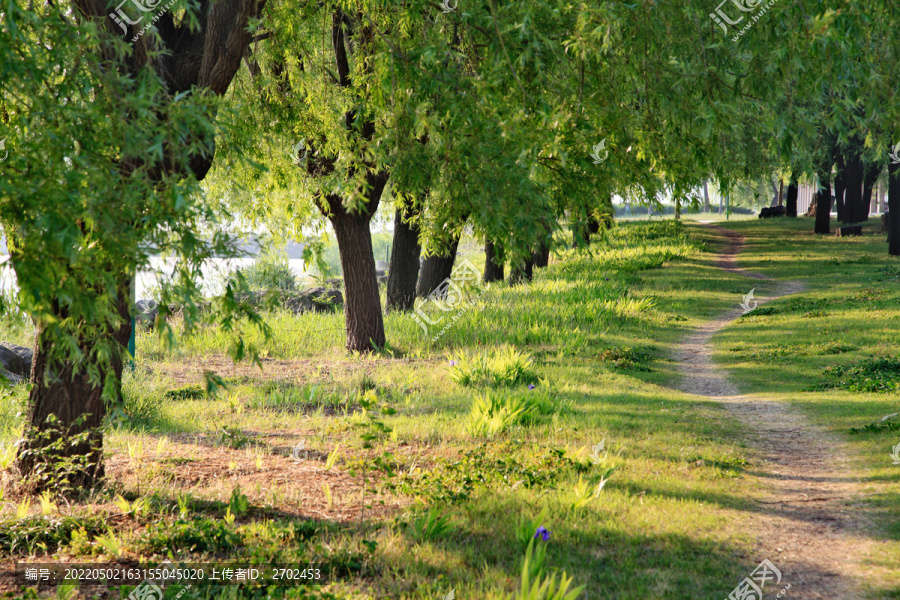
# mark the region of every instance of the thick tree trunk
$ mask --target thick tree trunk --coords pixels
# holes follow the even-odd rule
[[[33,386],[29,394],[29,414],[23,441],[18,450],[17,465],[28,490],[35,493],[47,491],[70,497],[91,489],[104,478],[102,424],[106,414],[106,401],[102,396],[105,378],[112,369],[116,399],[121,399],[121,380],[125,356],[131,332],[130,289],[131,277],[122,275],[117,291],[116,307],[123,324],[114,331],[108,331],[106,340],[113,348],[109,367],[100,371],[100,383],[92,383],[84,361],[61,360],[52,352],[59,342],[47,328],[37,332],[31,379]],[[81,347],[86,358],[97,344],[95,340],[82,340]],[[56,316],[63,320],[68,317],[66,309],[56,309]]]
[[[382,348],[386,343],[369,223],[376,211],[388,177],[384,173],[368,175],[367,203],[362,211],[351,213],[346,210],[340,197],[328,195],[328,203],[331,210],[329,218],[334,228],[339,249],[345,287],[344,309],[348,351],[369,352]]]
[[[847,176],[847,166],[842,153],[838,152],[835,157],[836,161],[836,171],[834,179],[834,189],[837,218],[840,222],[845,222],[846,217],[845,196]]]
[[[882,167],[875,163],[869,163],[865,165],[863,179],[863,190],[860,208],[860,217],[862,221],[868,221],[871,210],[872,197],[874,187],[881,172]]]
[[[830,170],[831,164],[828,168],[820,170],[818,174],[819,182],[819,187],[814,198],[816,206],[816,216],[814,232],[817,234],[826,234],[830,233],[831,192]]]
[[[892,162],[889,166],[888,205],[889,220],[888,227],[888,238],[889,246],[888,251],[891,256],[900,256],[900,164],[895,164]]]
[[[533,261],[529,260],[512,266],[510,271],[509,284],[511,286],[519,285],[525,281],[531,281],[533,276]]]
[[[419,276],[416,292],[417,296],[424,298],[431,294],[442,282],[451,277],[460,238],[457,234],[451,241],[450,247],[445,255],[432,255],[427,257],[422,265]]]
[[[864,176],[862,159],[858,154],[847,158],[847,172],[846,183],[847,187],[845,197],[844,215],[845,219],[841,222],[851,224],[860,222],[862,219],[862,198],[863,176]]]
[[[487,283],[504,280],[504,266],[503,262],[498,262],[497,257],[497,253],[493,242],[487,241],[485,245],[485,265],[483,273],[483,281]]]
[[[417,215],[417,210],[406,208],[397,208],[395,215],[395,221],[392,252],[387,285],[386,300],[386,312],[410,312],[413,308],[416,295],[416,286],[420,265],[419,261],[421,250],[419,239],[420,229],[418,224],[409,222]]]
[[[795,174],[792,173],[786,196],[786,217],[797,217],[798,215],[798,181]]]

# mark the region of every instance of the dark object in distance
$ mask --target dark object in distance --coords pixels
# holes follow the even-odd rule
[[[836,229],[836,237],[858,236],[862,235],[862,225],[852,225],[850,226],[846,226],[840,227]]]
[[[782,217],[786,216],[786,208],[783,206],[777,206],[773,207],[763,207],[760,212],[758,218]]]

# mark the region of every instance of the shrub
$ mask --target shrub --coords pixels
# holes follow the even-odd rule
[[[297,279],[290,267],[287,259],[283,254],[272,251],[265,251],[250,265],[238,271],[244,278],[250,289],[259,291],[282,290],[293,291],[297,289]]]

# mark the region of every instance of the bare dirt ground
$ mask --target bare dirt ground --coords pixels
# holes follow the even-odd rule
[[[865,530],[870,526],[858,504],[860,491],[859,482],[852,477],[841,443],[816,427],[804,416],[785,403],[754,395],[743,395],[723,370],[713,365],[711,337],[745,312],[740,306],[698,329],[682,342],[675,355],[682,378],[680,389],[688,393],[709,397],[721,402],[730,414],[746,427],[745,443],[756,451],[759,471],[752,474],[764,480],[764,497],[758,499],[758,508],[747,520],[748,530],[757,536],[757,552],[750,558],[755,562],[770,561],[781,571],[781,585],[771,581],[763,587],[764,597],[774,597],[787,583],[792,586],[783,597],[801,600],[822,599],[849,600],[863,598],[858,587],[864,573],[860,563],[872,547]],[[804,286],[798,282],[776,282],[763,275],[742,270],[736,264],[736,256],[745,242],[739,233],[711,225],[710,230],[723,237],[726,244],[717,261],[718,268],[761,281],[772,294],[759,302],[801,292]]]

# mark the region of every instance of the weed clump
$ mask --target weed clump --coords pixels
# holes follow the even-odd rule
[[[147,550],[153,553],[163,553],[171,551],[176,554],[183,553],[214,553],[227,552],[240,548],[243,544],[243,535],[230,530],[222,521],[205,518],[196,518],[189,521],[180,520],[173,523],[159,523],[151,527],[144,536],[143,543]]]
[[[206,391],[198,385],[188,385],[183,387],[167,391],[165,394],[166,399],[179,401],[186,400],[195,400],[204,398],[206,394]]]
[[[505,347],[493,351],[476,354],[460,354],[450,361],[451,368],[450,377],[458,384],[464,387],[486,386],[497,387],[512,387],[520,385],[537,383],[538,378],[533,369],[533,359],[531,353],[519,351],[511,347]]]
[[[900,359],[886,358],[871,358],[855,365],[826,367],[824,371],[829,380],[806,391],[818,391],[824,389],[840,389],[853,392],[874,393],[890,393],[900,390]]]

